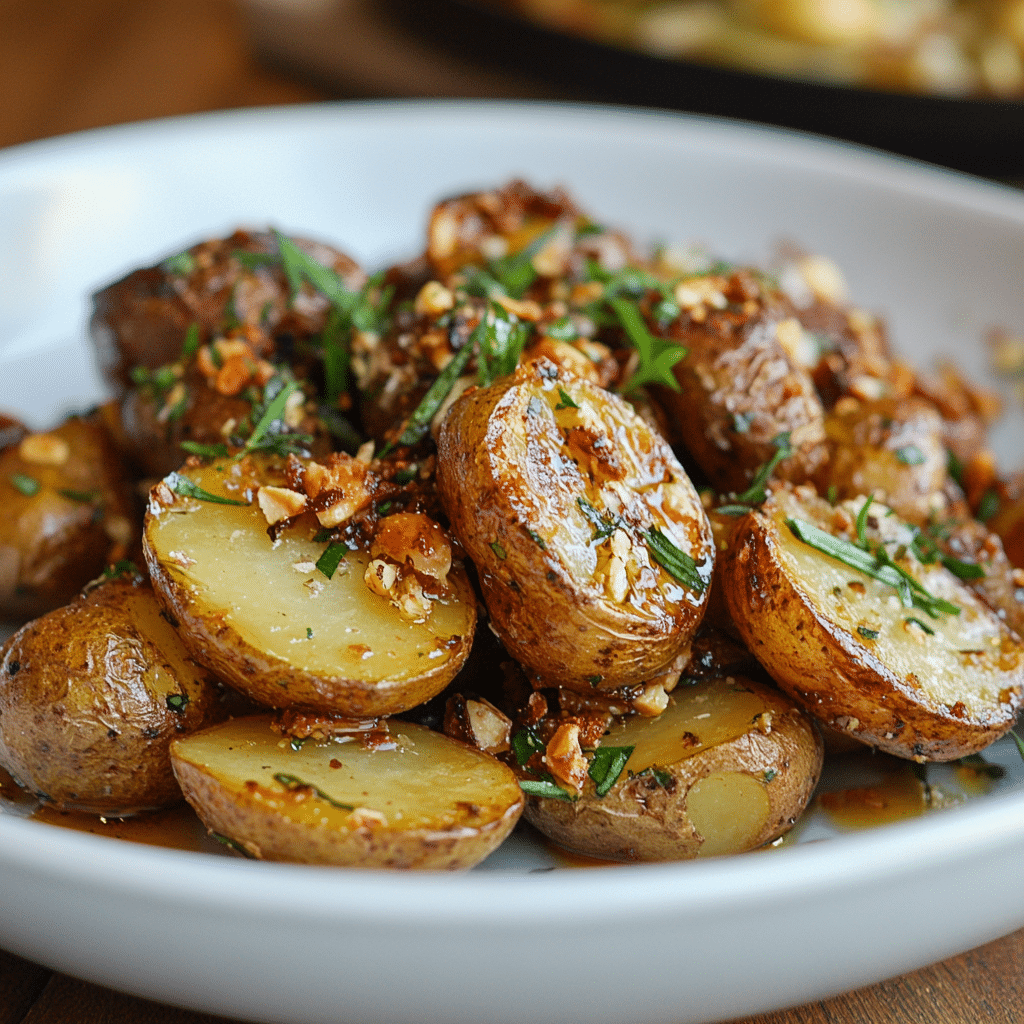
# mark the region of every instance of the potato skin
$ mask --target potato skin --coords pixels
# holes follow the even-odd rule
[[[917,636],[909,617],[927,618],[925,613],[902,608],[892,588],[878,594],[871,590],[872,580],[822,554],[816,559],[822,573],[841,569],[834,582],[835,606],[795,575],[789,549],[813,557],[790,533],[785,517],[796,516],[828,530],[835,517],[844,515],[807,489],[778,489],[763,506],[739,519],[720,568],[726,602],[739,634],[779,686],[825,724],[894,755],[919,761],[955,759],[982,750],[1011,728],[1024,699],[1024,648],[1002,621],[944,568],[930,565],[919,577],[928,588],[962,608],[961,617],[945,616],[972,632],[959,645],[934,634]],[[851,604],[855,612],[836,612],[856,586],[867,605]],[[881,646],[898,623],[909,637]],[[862,607],[867,634],[854,629],[852,617]],[[879,522],[898,526],[880,507]],[[937,635],[942,626],[930,620]]]
[[[713,486],[722,493],[745,491],[758,469],[776,454],[775,438],[788,433],[793,454],[779,464],[775,475],[800,482],[812,476],[825,462],[823,408],[809,371],[792,358],[779,338],[782,324],[799,331],[795,309],[781,294],[767,290],[747,271],[738,271],[729,276],[703,279],[726,305],[722,308],[701,304],[687,311],[667,329],[669,337],[686,347],[688,354],[673,367],[680,391],[658,388],[658,395],[675,424],[683,443]]]
[[[361,809],[317,802],[317,813],[303,809],[315,801],[315,791],[284,792],[267,775],[270,771],[309,781],[308,758],[318,758],[343,775],[353,752],[358,743],[334,744],[294,752],[280,747],[280,734],[271,729],[269,715],[231,721],[172,745],[171,756],[183,793],[211,832],[230,839],[232,845],[256,859],[367,868],[450,870],[467,869],[486,857],[508,837],[522,813],[523,799],[513,772],[499,762],[472,747],[409,722],[395,722],[391,733],[401,748],[408,740],[414,753],[410,764],[397,773],[385,768],[387,794],[360,792],[360,784],[352,790],[355,800],[365,800],[369,815],[360,815]],[[245,768],[230,763],[252,745],[262,763]],[[358,758],[371,773],[373,758],[403,757],[384,750]],[[455,759],[457,780],[437,764]],[[363,774],[366,790],[383,787]],[[456,795],[448,795],[447,778],[460,788]],[[419,805],[425,799],[431,802],[431,812],[421,813]],[[390,808],[405,805],[404,814],[395,815]]]
[[[510,654],[550,682],[588,692],[644,681],[658,675],[682,650],[698,627],[706,606],[714,555],[710,526],[698,495],[668,446],[618,397],[543,360],[521,366],[515,374],[487,388],[465,393],[450,409],[438,437],[438,489],[454,532],[475,565],[491,621]],[[666,515],[704,583],[699,592],[677,582],[652,558],[643,531],[664,524]],[[612,588],[609,549],[621,532],[630,557],[644,564],[635,588],[619,599]],[[610,491],[619,496],[618,527],[603,534],[594,526],[597,512],[608,516],[607,507],[581,512],[586,501],[605,501]],[[575,400],[572,408],[560,400],[560,392]],[[554,418],[533,409],[550,408]],[[578,418],[582,427],[567,425]]]
[[[26,625],[9,639],[0,653],[0,765],[24,786],[57,808],[120,816],[171,805],[182,799],[171,769],[168,748],[173,738],[213,722],[220,714],[220,688],[190,659],[173,628],[162,616],[149,584],[138,576],[104,582],[70,604]]]
[[[0,452],[0,592],[0,618],[22,621],[42,614],[71,600],[85,584],[99,575],[110,563],[126,557],[137,537],[136,514],[124,470],[108,434],[96,418],[72,417],[51,431],[20,436]],[[17,480],[24,481],[21,489],[14,485]]]
[[[746,720],[732,737],[670,764],[658,765],[660,779],[652,772],[621,776],[604,797],[598,796],[595,783],[589,776],[580,797],[573,802],[528,795],[524,817],[561,847],[589,856],[622,861],[665,861],[741,852],[762,846],[788,831],[809,801],[822,768],[822,743],[812,720],[775,689],[743,676],[696,683],[698,690],[729,686],[755,694],[767,713],[764,729]],[[739,801],[734,810],[724,817],[716,813],[717,801]],[[615,745],[615,733],[602,739],[602,745]]]

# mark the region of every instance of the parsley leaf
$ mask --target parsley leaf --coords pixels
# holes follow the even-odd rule
[[[616,747],[602,747],[596,749],[588,769],[588,775],[595,782],[596,792],[599,797],[605,796],[619,778],[634,749],[634,746]]]
[[[194,499],[213,503],[237,506],[244,506],[249,503],[210,493],[185,476],[173,471],[164,481],[172,491],[180,496],[189,497]]]
[[[349,550],[348,545],[342,541],[337,541],[330,544],[321,555],[315,564],[317,570],[329,579],[333,577],[340,563]]]

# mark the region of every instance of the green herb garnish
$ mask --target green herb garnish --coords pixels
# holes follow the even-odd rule
[[[333,577],[340,563],[349,550],[348,545],[342,541],[337,541],[330,544],[320,556],[316,563],[316,569],[329,579]]]
[[[387,444],[380,454],[382,458],[396,446],[411,446],[416,444],[426,436],[430,428],[431,421],[451,391],[470,358],[473,346],[467,343],[450,361],[428,390],[417,407],[407,420],[402,433],[396,442]]]
[[[494,553],[500,560],[504,560],[507,556],[505,548],[496,540],[489,544],[489,546]]]
[[[635,372],[621,387],[622,393],[627,394],[647,384],[661,384],[677,392],[682,390],[672,370],[675,364],[686,356],[688,350],[682,345],[656,337],[650,333],[636,302],[620,297],[614,297],[607,300],[628,338],[639,354],[639,362]]]
[[[336,808],[351,811],[356,810],[354,805],[337,801],[317,787],[293,775],[284,773],[275,773],[272,778],[290,792],[294,792],[303,789],[312,791],[316,796]]]
[[[182,713],[189,702],[189,697],[185,694],[176,693],[172,694],[168,694],[166,698],[166,704],[170,710],[178,714]]]
[[[896,449],[894,452],[896,459],[905,465],[912,466],[922,465],[926,460],[924,454],[917,445],[909,444]]]
[[[212,503],[237,506],[246,506],[247,502],[229,498],[225,496],[213,494],[202,488],[187,477],[176,472],[172,472],[164,481],[172,491],[178,495]]]
[[[163,261],[162,268],[166,273],[175,275],[186,276],[192,273],[196,267],[196,263],[194,258],[190,252],[186,250]]]
[[[595,782],[596,792],[599,797],[605,796],[619,778],[634,749],[634,746],[620,747],[602,747],[596,748],[588,769],[588,775]]]
[[[71,501],[83,504],[93,504],[101,501],[102,497],[101,491],[93,490],[88,491],[69,489],[59,489],[58,492],[61,496]]]
[[[697,593],[702,593],[707,584],[698,571],[696,563],[692,557],[680,549],[657,527],[653,527],[642,534],[653,557],[668,573],[685,586]]]
[[[546,749],[543,743],[532,728],[527,726],[519,731],[512,737],[511,744],[512,751],[516,758],[517,762],[520,766],[525,766],[534,754],[544,754]]]
[[[857,626],[856,629],[858,634],[866,639],[877,640],[880,634],[880,630],[873,629],[863,626]]]
[[[940,613],[959,614],[960,608],[944,600],[933,596],[909,573],[896,564],[880,544],[871,550],[837,537],[803,520],[788,518],[786,522],[793,534],[800,540],[824,554],[866,575],[895,589],[906,607],[918,607],[934,618]]]
[[[521,790],[528,795],[571,802],[575,800],[574,796],[551,779],[521,780],[519,782]]]
[[[568,393],[559,385],[558,390],[560,398],[559,402],[555,407],[556,410],[566,409],[567,408],[578,409],[579,407]]]
[[[1001,503],[998,493],[993,489],[989,489],[985,491],[980,500],[977,515],[978,520],[984,523],[991,519],[999,511]]]
[[[24,474],[18,473],[14,473],[9,476],[9,482],[23,495],[27,497],[33,497],[40,489],[41,485],[39,481],[34,478]]]
[[[244,446],[247,452],[265,446],[264,441],[273,423],[282,419],[288,399],[296,392],[300,390],[300,385],[295,381],[289,381],[283,384],[266,407],[262,415],[251,433]],[[266,384],[265,397],[273,381],[273,379]]]
[[[182,358],[188,358],[196,354],[200,346],[200,330],[198,322],[192,322],[187,329],[185,335],[182,348]]]
[[[256,859],[255,855],[243,846],[240,842],[218,832],[210,830],[209,835],[220,844],[230,849],[248,859],[252,860]]]

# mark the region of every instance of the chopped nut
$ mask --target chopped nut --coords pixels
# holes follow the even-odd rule
[[[510,750],[511,720],[487,700],[479,699],[467,699],[457,693],[447,701],[444,718],[444,733],[468,743],[485,752],[495,754]]]
[[[453,293],[438,281],[428,281],[419,291],[414,302],[414,310],[416,314],[437,317],[450,310],[454,307],[455,301]]]
[[[70,456],[70,447],[66,441],[53,433],[37,433],[28,435],[21,440],[18,450],[19,457],[24,461],[34,465],[57,466],[62,466],[66,464]]]
[[[581,791],[588,775],[588,765],[580,745],[580,728],[578,724],[569,722],[560,726],[547,744],[544,761],[551,774],[560,782],[577,792]]]
[[[808,256],[798,260],[798,268],[807,286],[818,300],[836,306],[842,305],[847,299],[847,286],[841,270],[835,262],[825,256]]]
[[[660,683],[653,682],[645,684],[642,694],[633,700],[633,707],[638,714],[645,717],[658,717],[668,706],[669,698],[664,686]]]
[[[364,581],[369,589],[380,596],[391,599],[391,591],[397,579],[398,571],[396,566],[381,559],[374,559],[368,564],[364,574]]]
[[[296,491],[286,488],[274,486],[263,486],[258,490],[257,499],[259,506],[267,521],[271,525],[299,514],[305,509],[307,502],[306,496]]]
[[[369,829],[387,827],[388,821],[385,815],[369,808],[359,807],[352,811],[345,822],[351,829]]]

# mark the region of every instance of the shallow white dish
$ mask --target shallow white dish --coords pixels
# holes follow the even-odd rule
[[[1024,925],[1024,894],[1014,882],[1024,857],[1024,769],[1005,744],[1000,757],[1010,772],[996,795],[927,818],[753,856],[689,864],[554,871],[526,840],[503,849],[477,872],[455,877],[402,876],[261,864],[119,842],[0,814],[0,945],[50,966],[151,998],[241,1018],[279,1022],[567,1022],[709,1022],[798,1003],[882,979],[966,949]],[[84,337],[88,293],[121,273],[236,226],[267,224],[335,242],[371,267],[416,253],[428,207],[441,196],[522,175],[544,187],[563,183],[597,217],[647,239],[702,240],[726,258],[762,260],[782,238],[837,258],[859,302],[887,314],[898,349],[922,366],[945,351],[976,377],[984,377],[983,333],[992,325],[1024,325],[1019,259],[1024,252],[1024,194],[854,148],[748,126],[675,115],[544,105],[402,103],[346,105],[215,115],[96,132],[0,152],[0,406],[40,425],[101,393]],[[1015,414],[996,437],[1003,459],[1020,461],[1021,417]]]

